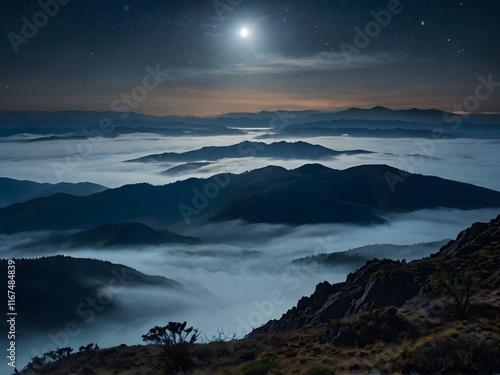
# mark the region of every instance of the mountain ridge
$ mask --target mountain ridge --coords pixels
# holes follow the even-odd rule
[[[209,146],[198,149],[180,153],[170,152],[159,154],[153,154],[130,160],[124,162],[184,162],[215,161],[228,158],[237,158],[252,157],[263,158],[294,159],[319,160],[341,155],[368,154],[373,152],[362,150],[354,150],[338,151],[315,144],[315,145],[302,141],[292,142],[281,141],[268,144],[262,142],[244,141],[239,143],[228,146]]]
[[[42,197],[46,197],[58,193],[65,193],[83,196],[104,191],[109,188],[104,186],[87,182],[83,182],[75,184],[62,182],[57,184],[41,183],[25,180],[18,180],[4,177],[0,177],[0,208],[16,203]]]
[[[119,222],[138,222],[155,227],[170,227],[175,231],[176,226],[199,225],[206,223],[241,219],[251,222],[281,223],[295,225],[307,224],[311,221],[319,223],[349,222],[356,224],[367,225],[386,222],[376,212],[408,212],[442,207],[464,209],[500,207],[500,193],[492,190],[436,177],[411,174],[386,165],[368,165],[339,170],[316,166],[304,166],[291,171],[280,167],[268,167],[239,174],[219,174],[206,179],[192,178],[162,186],[143,184],[127,185],[85,197],[60,194],[16,204],[0,209],[0,233],[12,233],[45,229],[58,230],[81,229]],[[389,176],[402,176],[396,187],[390,184]],[[304,192],[309,201],[299,198]],[[280,215],[285,206],[288,215]]]

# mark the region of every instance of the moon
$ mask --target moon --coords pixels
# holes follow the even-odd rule
[[[241,37],[246,38],[249,34],[249,30],[246,28],[242,28],[240,31],[240,33]]]

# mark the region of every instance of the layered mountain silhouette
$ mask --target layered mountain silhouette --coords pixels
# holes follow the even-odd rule
[[[41,248],[53,247],[78,248],[88,247],[95,248],[113,248],[154,246],[174,244],[196,244],[201,242],[201,239],[194,237],[183,236],[164,229],[154,229],[141,223],[117,223],[115,224],[108,224],[71,234],[56,232],[49,235],[45,238],[31,243],[18,246],[14,249]]]
[[[258,113],[230,113],[217,118],[217,123],[228,124],[241,123],[248,127],[255,126],[259,123],[263,125],[296,124],[314,123],[320,121],[353,120],[380,121],[396,121],[413,123],[432,124],[441,124],[451,117],[453,114],[444,111],[433,109],[418,109],[418,108],[394,110],[381,106],[377,106],[372,108],[353,108],[337,111],[316,111],[312,110],[292,111],[262,111]],[[500,115],[496,114],[472,114],[468,116],[461,117],[471,124],[500,124]]]
[[[299,138],[326,137],[326,136],[333,137],[346,136],[355,137],[378,138],[418,138],[431,139],[435,138],[435,133],[433,130],[419,129],[407,129],[403,128],[385,129],[375,128],[377,129],[355,127],[351,128],[332,128],[319,126],[315,127],[304,127],[298,126],[284,129],[278,133],[266,134],[257,137],[260,139]],[[447,139],[454,139],[460,137],[452,132],[440,133],[439,137]],[[498,133],[500,135],[500,127]]]
[[[368,261],[377,258],[381,258],[395,260],[404,260],[409,261],[426,257],[434,253],[449,242],[449,240],[439,241],[409,245],[377,244],[364,246],[346,251],[342,251],[326,254],[321,254],[297,259],[292,262],[300,265],[319,264],[331,267],[339,267],[343,269],[350,269],[354,270],[362,266]]]
[[[116,127],[133,128],[148,128],[198,130],[205,129],[210,126],[220,126],[225,128],[244,127],[255,127],[270,128],[285,125],[303,124],[324,121],[348,120],[395,121],[434,124],[443,124],[452,117],[457,115],[434,109],[417,109],[395,110],[379,106],[367,109],[354,108],[338,111],[316,111],[312,110],[294,111],[263,111],[256,113],[229,113],[217,117],[173,116],[156,116],[134,113],[129,113],[126,119],[121,119],[122,113],[113,112],[73,111],[47,112],[0,112],[0,122],[4,125],[0,131],[0,137],[23,133],[18,130],[32,128],[36,134],[60,134],[68,131],[63,129],[96,129],[104,118],[111,120]],[[462,122],[473,124],[500,124],[500,114],[472,114],[467,116],[462,116]],[[40,128],[51,129],[51,131],[40,133]],[[37,128],[33,129],[33,124],[37,124]]]
[[[182,163],[205,161],[215,161],[227,158],[236,158],[253,157],[283,159],[316,160],[328,158],[344,154],[352,155],[355,154],[368,154],[372,152],[361,150],[336,151],[319,145],[314,145],[301,141],[293,143],[282,141],[269,144],[258,142],[245,141],[231,146],[210,146],[195,150],[182,153],[174,153],[170,152],[166,153],[145,156],[137,159],[129,160],[129,162],[184,162]]]
[[[212,163],[208,162],[194,162],[192,163],[187,163],[175,166],[168,169],[162,172],[163,175],[171,176],[175,176],[185,174],[192,173],[197,171],[205,167],[212,165]]]
[[[13,179],[0,177],[0,207],[4,207],[16,203],[21,202],[40,197],[47,197],[59,193],[65,193],[77,196],[83,196],[104,191],[107,187],[87,182],[74,184],[70,183],[60,183],[56,184],[40,183],[29,181],[21,181]]]
[[[148,286],[173,290],[182,290],[183,286],[177,282],[163,277],[146,275],[132,268],[126,266],[98,260],[72,258],[67,256],[53,256],[36,259],[16,259],[16,269],[20,270],[16,273],[16,310],[19,314],[16,318],[18,333],[31,332],[38,330],[48,331],[53,328],[62,329],[67,322],[76,322],[82,325],[87,323],[91,317],[111,315],[119,311],[119,305],[116,300],[116,293],[130,287]],[[7,270],[7,260],[0,260],[0,266]],[[94,308],[88,303],[92,299],[98,307]]]
[[[174,230],[176,225],[180,228],[190,225],[238,220],[256,223],[284,223],[294,225],[314,223],[337,223],[376,224],[386,223],[380,214],[394,212],[408,212],[421,209],[431,209],[441,207],[461,209],[474,209],[490,207],[500,207],[500,193],[485,188],[435,177],[412,174],[384,165],[365,165],[342,170],[334,170],[315,163],[292,170],[272,166],[241,174],[220,174],[207,179],[193,178],[163,186],[152,186],[148,184],[129,185],[84,197],[60,194],[16,204],[0,210],[0,233],[11,233],[46,229],[57,230],[82,229],[120,222],[140,222],[153,227],[168,227]]]

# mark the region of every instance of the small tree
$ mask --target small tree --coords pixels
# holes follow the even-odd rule
[[[187,322],[182,323],[174,322],[169,322],[168,325],[162,327],[156,326],[150,330],[147,334],[142,336],[143,341],[152,343],[161,346],[163,350],[166,367],[166,373],[175,373],[181,370],[186,371],[193,365],[190,356],[191,348],[197,340],[199,336],[198,330],[192,327],[186,328]]]
[[[461,319],[467,319],[467,310],[469,306],[470,298],[472,293],[473,281],[469,276],[454,272],[450,273],[444,270],[440,270],[430,276],[431,286],[436,289],[444,289],[449,294],[450,294],[454,301],[454,306],[456,318]]]
[[[43,354],[43,357],[35,356],[32,360],[27,366],[27,368],[37,373],[45,374],[52,373],[60,367],[60,362],[64,359],[69,357],[73,349],[69,347],[65,347],[63,348],[57,348],[56,351],[51,351]]]
[[[81,346],[79,349],[79,351],[83,353],[90,359],[92,359],[96,354],[99,348],[98,344],[96,342],[95,344],[91,343],[85,346]]]

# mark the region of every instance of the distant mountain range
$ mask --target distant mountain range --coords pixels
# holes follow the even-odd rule
[[[351,223],[363,225],[386,223],[380,215],[393,212],[408,212],[421,209],[431,209],[440,207],[462,209],[474,209],[500,206],[500,193],[485,188],[435,177],[410,174],[385,165],[365,165],[342,170],[334,170],[318,164],[309,164],[293,170],[272,166],[240,174],[220,174],[207,179],[192,178],[163,186],[152,186],[148,184],[129,185],[84,197],[60,194],[16,204],[0,209],[0,233],[10,233],[39,230],[60,230],[83,229],[120,222],[140,222],[155,228],[166,227],[175,231],[189,225],[240,220],[255,223],[283,223],[293,225],[320,223]]]
[[[402,260],[410,261],[423,258],[431,255],[450,242],[450,240],[443,240],[441,241],[408,245],[378,244],[365,246],[345,251],[336,252],[327,254],[319,254],[294,260],[293,263],[300,264],[318,264],[331,267],[340,267],[343,269],[348,268],[353,271],[362,266],[368,261],[377,258],[381,259]]]
[[[163,175],[172,176],[176,176],[191,173],[197,172],[198,171],[213,164],[214,163],[206,162],[195,162],[191,163],[187,163],[178,165],[170,168],[162,172]]]
[[[112,131],[106,133],[98,131],[98,127],[94,128],[60,128],[52,127],[48,128],[31,126],[27,128],[0,128],[0,137],[7,137],[15,135],[19,136],[16,142],[23,142],[28,143],[59,140],[75,140],[84,139],[97,136],[107,138],[115,138],[121,135],[141,133],[170,137],[195,136],[220,136],[241,135],[246,133],[243,131],[215,125],[201,125],[195,126],[187,124],[168,123],[164,128],[152,127],[132,127],[118,126],[114,127]],[[40,136],[35,138],[26,136],[29,134]]]
[[[294,138],[332,137],[340,137],[342,136],[372,138],[415,138],[432,139],[436,136],[432,130],[406,129],[401,128],[391,129],[348,128],[308,127],[294,127],[286,128],[277,133],[270,133],[257,136],[258,139],[271,139]],[[460,137],[451,133],[441,133],[438,135],[444,139],[455,139]],[[471,135],[474,139],[476,136]],[[500,127],[498,130],[500,135]]]
[[[440,110],[432,109],[420,109],[394,110],[380,106],[368,109],[354,108],[338,111],[316,111],[312,110],[296,111],[264,111],[257,113],[232,113],[209,117],[181,116],[153,116],[135,113],[130,113],[125,119],[121,119],[122,113],[112,112],[92,112],[74,111],[52,112],[0,112],[0,122],[3,126],[0,130],[0,137],[19,133],[19,129],[26,128],[53,128],[47,134],[60,134],[57,129],[96,129],[102,119],[110,119],[116,127],[131,128],[149,128],[169,129],[202,130],[208,127],[241,128],[270,128],[282,126],[295,125],[325,121],[344,120],[392,121],[431,124],[444,124],[454,115]],[[500,114],[474,114],[460,118],[462,122],[475,125],[480,124],[500,124]]]
[[[52,248],[56,246],[59,248],[77,248],[90,247],[95,249],[106,248],[115,248],[134,247],[155,246],[173,244],[196,244],[202,242],[199,238],[183,236],[163,229],[154,229],[140,223],[118,223],[103,225],[90,229],[71,234],[56,232],[49,235],[45,238],[28,244],[24,244],[16,247],[13,249],[23,250],[29,248]]]
[[[369,154],[373,152],[362,150],[358,150],[336,151],[319,145],[315,145],[301,141],[293,143],[282,141],[269,144],[258,142],[245,141],[238,144],[227,146],[216,146],[204,147],[200,149],[180,153],[166,152],[168,153],[150,155],[127,161],[128,162],[185,162],[215,161],[227,158],[236,158],[253,157],[264,158],[287,159],[310,160],[318,160],[332,157],[344,154],[352,155],[357,154]]]
[[[85,259],[78,259],[65,256],[55,256],[37,259],[15,259],[16,267],[19,271],[16,275],[16,294],[17,328],[19,334],[41,330],[48,332],[51,328],[64,329],[64,325],[68,322],[76,322],[83,325],[85,320],[97,315],[102,316],[108,316],[118,313],[120,309],[113,292],[129,287],[148,286],[176,290],[182,290],[183,286],[178,282],[159,276],[148,276],[129,267],[104,261]],[[99,305],[94,309],[86,302],[93,299]],[[7,260],[0,260],[0,265],[3,269],[7,269]]]
[[[254,125],[258,122],[269,125],[284,124],[291,124],[289,125],[312,123],[322,121],[349,120],[388,121],[396,121],[417,123],[436,124],[445,123],[447,119],[453,115],[452,113],[434,109],[415,109],[395,110],[380,106],[375,107],[366,109],[358,108],[353,108],[337,111],[316,111],[312,110],[294,111],[264,111],[257,113],[232,113],[221,116],[217,118],[217,123],[224,124],[223,119],[228,124],[237,120],[248,126]],[[462,117],[464,123],[477,124],[500,124],[500,114],[474,114]]]
[[[56,184],[42,183],[38,183],[30,181],[21,181],[13,179],[0,177],[0,208],[5,207],[12,204],[29,200],[36,198],[51,196],[57,193],[65,193],[77,196],[82,196],[105,191],[107,187],[86,182],[74,184],[70,183],[60,183]]]

